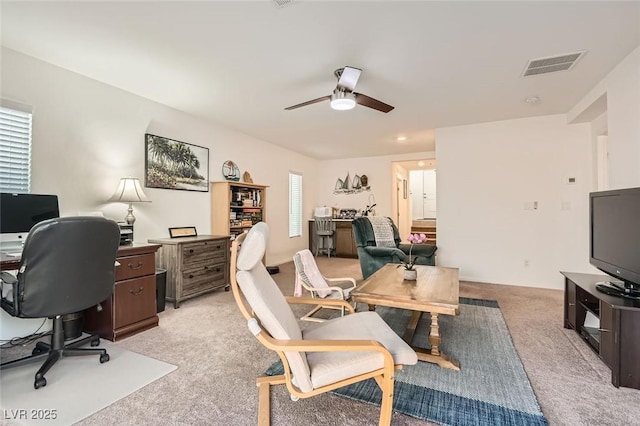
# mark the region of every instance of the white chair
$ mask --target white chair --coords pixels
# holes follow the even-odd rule
[[[391,420],[395,370],[418,362],[416,354],[375,312],[354,313],[327,321],[309,330],[302,331],[287,302],[317,304],[317,298],[285,298],[261,261],[265,253],[268,235],[268,226],[262,222],[253,226],[250,231],[239,236],[232,244],[231,259],[231,284],[234,296],[252,334],[267,348],[275,351],[283,363],[284,375],[258,377],[259,397],[258,424],[270,425],[270,386],[284,384],[293,398],[306,398],[371,378],[375,379],[382,392],[381,410],[379,425],[389,425]],[[330,304],[344,305],[346,310],[353,312],[353,308],[346,302],[341,300],[327,300]]]
[[[329,258],[334,245],[333,243],[334,231],[333,221],[331,217],[314,216],[315,224],[316,239],[315,244],[315,255],[317,256],[319,251],[325,250]]]
[[[309,292],[312,298],[318,299],[319,304],[299,319],[306,321],[323,322],[325,319],[313,317],[317,312],[324,308],[329,309],[336,309],[341,311],[341,316],[344,316],[345,310],[344,305],[339,306],[324,304],[324,300],[344,300],[350,303],[351,299],[350,293],[356,287],[356,283],[355,279],[349,277],[339,278],[328,278],[322,275],[318,268],[313,255],[307,248],[296,253],[293,258],[296,271],[296,285],[294,296],[302,296],[302,287]]]

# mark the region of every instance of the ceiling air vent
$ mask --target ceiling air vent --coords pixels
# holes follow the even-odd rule
[[[292,0],[272,0],[273,4],[278,7],[283,7],[288,5],[294,1]]]
[[[578,52],[556,56],[530,60],[523,74],[523,77],[561,71],[566,71],[572,68],[579,59],[584,55],[585,51]]]

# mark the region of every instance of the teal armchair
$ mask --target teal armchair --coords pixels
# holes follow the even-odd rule
[[[361,217],[353,220],[352,224],[355,242],[363,276],[365,279],[387,263],[396,263],[407,262],[410,244],[401,244],[401,240],[398,229],[393,222],[389,219],[393,229],[394,239],[396,243],[396,247],[377,247],[372,225],[367,217]],[[435,253],[437,249],[436,245],[424,244],[414,244],[411,253],[413,257],[418,255],[418,259],[415,263],[421,265],[435,265]]]

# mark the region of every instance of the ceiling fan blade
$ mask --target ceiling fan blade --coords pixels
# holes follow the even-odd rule
[[[284,108],[286,110],[290,110],[298,108],[309,105],[327,100],[328,100],[332,97],[329,95],[327,96],[326,96],[308,101],[298,104]]]
[[[358,93],[354,93],[357,104],[365,106],[382,112],[387,113],[394,109],[394,107],[385,103],[365,95]]]
[[[350,92],[354,90],[359,78],[362,71],[361,69],[345,66],[341,74],[336,87],[342,88]]]

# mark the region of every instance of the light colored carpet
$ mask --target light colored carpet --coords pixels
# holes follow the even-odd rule
[[[258,390],[255,381],[278,357],[262,346],[248,330],[230,292],[217,291],[185,302],[175,310],[170,303],[160,315],[160,326],[117,342],[120,347],[177,365],[178,369],[79,422],[81,426],[147,425],[257,425]],[[599,425],[640,425],[640,390],[612,387],[610,372],[574,331],[563,329],[563,292],[558,290],[463,282],[460,289],[460,296],[497,300],[517,351],[544,414],[552,426]],[[293,403],[282,385],[272,390],[272,424],[292,426],[329,425],[369,426],[378,423],[379,407],[327,393]],[[320,256],[316,260],[321,271],[331,277],[351,276],[362,279],[358,260]],[[272,276],[286,295],[293,295],[293,266],[291,262],[280,266],[280,273]],[[424,426],[433,424],[394,412],[392,426]],[[298,306],[294,309],[301,315],[309,308]]]
[[[461,298],[459,315],[455,317],[441,315],[439,321],[442,339],[441,350],[460,362],[461,370],[455,371],[425,362],[419,362],[415,365],[406,366],[395,374],[394,410],[420,419],[429,420],[445,425],[486,425],[493,424],[530,426],[548,424],[543,416],[496,301]],[[375,382],[371,379],[335,390],[334,393],[354,399],[379,405],[382,394]],[[376,311],[399,336],[403,334],[411,317],[411,311],[377,306]],[[424,314],[417,327],[413,342],[417,347],[430,348],[427,340],[430,324],[430,317]],[[265,373],[271,375],[283,374],[282,363],[278,361]],[[358,305],[358,310],[367,310],[367,305]]]
[[[26,425],[70,425],[79,421],[108,406],[176,369],[174,365],[123,349],[110,342],[102,340],[100,346],[106,348],[111,360],[103,364],[99,363],[98,356],[85,356],[64,358],[56,363],[46,375],[47,385],[37,390],[33,388],[34,375],[42,363],[36,362],[31,364],[2,371],[0,378],[2,392],[0,396],[0,406],[3,411],[3,420]]]

